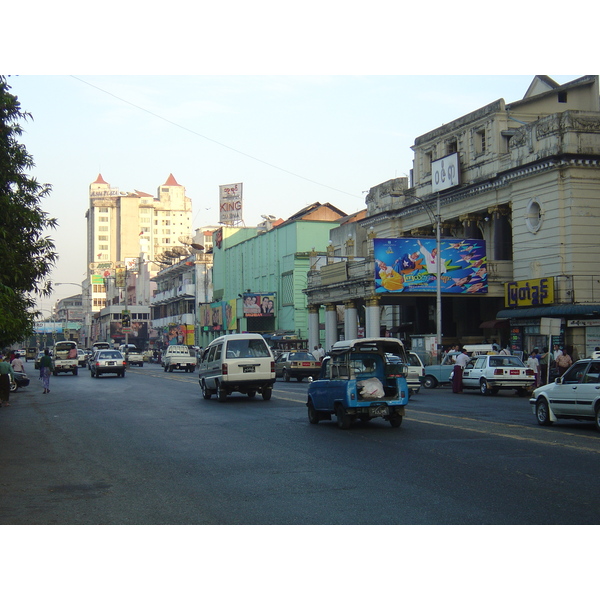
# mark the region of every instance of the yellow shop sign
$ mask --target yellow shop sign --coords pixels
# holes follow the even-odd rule
[[[505,306],[511,308],[525,306],[540,306],[549,305],[554,303],[554,277],[526,280],[505,283]]]

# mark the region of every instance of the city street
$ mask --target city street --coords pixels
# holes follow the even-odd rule
[[[474,391],[455,396],[448,388],[421,391],[410,400],[402,427],[394,429],[381,419],[340,431],[334,420],[310,425],[305,410],[307,383],[277,381],[271,401],[234,394],[225,402],[202,399],[196,373],[166,373],[157,364],[129,368],[124,379],[111,375],[91,379],[88,369],[80,369],[78,376],[62,375],[51,378],[51,393],[45,396],[31,362],[27,364],[31,385],[10,396],[12,407],[0,409],[0,524],[597,524],[600,520],[600,443],[594,424],[565,421],[548,428],[538,427],[527,400],[507,391],[487,398]]]

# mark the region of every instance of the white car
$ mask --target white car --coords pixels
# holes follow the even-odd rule
[[[482,395],[496,394],[501,389],[512,389],[517,391],[520,396],[527,396],[531,387],[535,384],[535,373],[523,363],[521,359],[515,356],[501,355],[481,355],[471,359],[463,371],[463,388],[472,388],[479,389]]]
[[[560,377],[554,382],[535,389],[530,400],[530,405],[539,425],[550,425],[560,418],[568,418],[582,420],[593,420],[598,430],[600,431],[600,360],[590,359],[585,359],[576,362]]]

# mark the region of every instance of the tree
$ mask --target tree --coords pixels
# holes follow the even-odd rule
[[[53,290],[48,276],[57,259],[53,239],[44,236],[44,230],[57,228],[57,221],[41,209],[41,200],[51,192],[51,185],[41,184],[26,174],[35,164],[32,157],[18,140],[23,132],[21,122],[32,118],[30,114],[22,111],[17,97],[10,93],[6,76],[0,76],[0,307],[0,348],[16,343],[33,334],[33,326],[40,313],[35,310],[37,296],[48,296]]]

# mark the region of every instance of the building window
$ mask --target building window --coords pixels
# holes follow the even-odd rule
[[[109,220],[109,218],[107,217],[99,217],[99,222],[108,222]]]
[[[458,152],[458,145],[457,140],[451,140],[447,142],[446,147],[446,154],[453,154]]]
[[[108,231],[109,229],[109,227],[107,226],[99,226],[98,229],[100,231]]]
[[[475,132],[475,150],[476,154],[482,154],[486,152],[486,138],[485,129],[482,129]]]
[[[290,272],[282,274],[282,305],[293,305],[294,303],[293,277],[293,272]]]
[[[99,207],[98,210],[98,212],[107,213],[108,211],[108,207]]]
[[[558,102],[561,103],[567,103],[567,92],[562,91],[564,92],[558,92]]]
[[[108,236],[104,235],[100,235],[99,237],[98,235],[98,241],[108,241]]]

